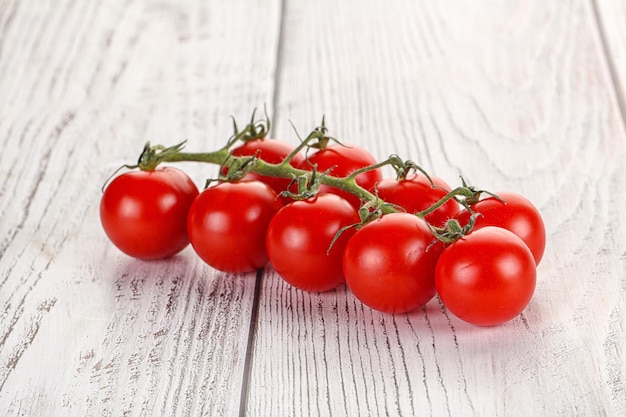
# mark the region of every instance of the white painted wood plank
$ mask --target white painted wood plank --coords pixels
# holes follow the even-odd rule
[[[623,1],[615,0],[593,0],[592,5],[596,14],[598,23],[598,36],[604,41],[609,63],[612,68],[614,80],[618,92],[622,101],[626,90],[626,82],[625,78],[626,64],[626,47],[623,40],[626,39],[626,28],[624,24],[626,17],[626,6]]]
[[[363,143],[381,157],[395,151],[412,157],[448,179],[461,172],[480,186],[519,189],[538,203],[549,221],[550,239],[537,296],[524,318],[499,329],[479,329],[461,324],[434,303],[407,317],[389,317],[363,309],[345,290],[313,297],[290,289],[268,271],[262,298],[248,414],[292,415],[361,414],[502,415],[617,414],[624,409],[623,325],[624,225],[617,210],[623,206],[623,133],[586,2],[557,5],[442,2],[434,6],[362,2],[357,6],[319,3],[289,4],[283,60],[278,135],[291,136],[287,118],[306,131],[325,113],[337,136]],[[4,150],[0,157],[0,243],[0,366],[0,411],[6,415],[236,414],[252,289],[251,277],[227,277],[202,266],[190,251],[171,261],[146,264],[128,260],[108,245],[97,224],[97,201],[102,180],[148,138],[163,143],[189,136],[191,147],[212,148],[229,125],[224,111],[246,117],[250,106],[271,100],[274,29],[277,5],[261,3],[249,11],[239,3],[221,7],[191,3],[56,3],[54,7],[5,2],[0,6],[0,135]],[[231,30],[243,15],[258,25],[254,31]],[[198,182],[207,175],[203,167],[189,166]]]
[[[393,152],[418,160],[424,167],[453,183],[460,173],[478,186],[496,191],[507,189],[521,192],[537,204],[544,215],[549,235],[547,254],[539,269],[539,282],[533,302],[521,317],[499,328],[477,328],[458,321],[434,300],[422,311],[394,317],[373,312],[363,307],[344,289],[324,294],[306,294],[290,288],[270,271],[263,283],[248,407],[248,415],[431,415],[435,416],[620,415],[626,409],[624,313],[626,225],[620,209],[624,206],[626,138],[589,3],[584,1],[560,2],[469,2],[457,1],[425,2],[368,0],[354,5],[347,2],[287,2],[278,103],[278,136],[292,137],[287,118],[306,134],[324,114],[335,136],[371,149],[380,159]]]
[[[217,148],[231,133],[229,115],[248,118],[253,106],[272,101],[273,76],[278,35],[279,2],[267,0],[251,4],[245,1],[213,2],[188,1],[136,2],[114,1],[0,2],[0,232],[0,415],[43,416],[76,415],[231,415],[238,414],[255,275],[229,276],[205,267],[189,249],[172,260],[147,263],[131,260],[112,247],[101,230],[98,217],[100,190],[107,177],[122,163],[133,163],[146,140],[170,145],[188,137],[190,147]],[[216,171],[198,166],[186,167],[199,186]]]

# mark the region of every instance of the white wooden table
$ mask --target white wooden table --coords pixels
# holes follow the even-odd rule
[[[298,0],[0,1],[0,416],[626,416],[626,303],[624,295],[626,284],[626,104],[626,4],[619,0],[530,1]],[[462,323],[434,299],[424,308],[407,315],[384,315],[362,306],[344,287],[324,294],[303,293],[288,286],[269,267],[257,274],[227,275],[204,265],[189,247],[173,259],[146,263],[124,256],[108,242],[99,223],[98,208],[103,182],[121,164],[134,162],[146,140],[169,145],[188,138],[187,150],[216,150],[231,135],[231,114],[242,123],[266,104],[274,121],[272,136],[297,143],[290,121],[305,135],[325,116],[332,135],[368,148],[378,159],[397,152],[456,185],[459,174],[485,189],[518,191],[532,200],[543,213],[548,233],[547,253],[539,268],[536,295],[522,316],[500,327],[482,328]],[[216,171],[213,166],[182,164],[199,186]]]

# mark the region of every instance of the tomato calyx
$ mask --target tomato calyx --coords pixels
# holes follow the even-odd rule
[[[492,192],[485,190],[477,190],[472,186],[468,185],[463,177],[461,177],[462,185],[463,188],[467,188],[470,192],[464,196],[464,200],[462,203],[466,208],[470,207],[476,204],[482,197],[484,193],[488,195],[495,198],[503,203],[507,203],[503,199],[496,194]]]
[[[287,197],[296,200],[305,200],[313,197],[317,195],[324,179],[332,169],[332,168],[320,173],[317,169],[316,164],[311,171],[299,176],[292,174],[292,180],[287,189],[279,194],[282,197]],[[291,191],[291,189],[294,184],[296,185],[296,192]]]
[[[314,130],[303,140],[301,145],[304,145],[308,149],[326,149],[331,141],[335,142],[343,146],[341,142],[335,138],[328,135],[328,130],[325,124],[325,116],[322,116],[322,120],[320,125],[314,128]]]
[[[260,152],[255,152],[255,154],[251,156],[247,156],[235,157],[229,154],[224,162],[221,166],[219,172],[219,181],[235,182],[239,181],[245,177],[249,173],[253,171],[255,165],[259,159],[258,155]]]
[[[427,222],[429,228],[435,238],[431,246],[439,242],[449,245],[457,241],[463,237],[471,233],[478,217],[482,215],[471,208],[481,199],[482,194],[486,194],[504,202],[504,200],[494,193],[486,190],[479,190],[472,186],[468,185],[464,178],[461,177],[462,185],[453,189],[435,203],[428,208],[415,214],[418,217],[423,218],[436,210],[452,199],[461,205],[469,214],[468,222],[463,225],[455,218],[448,219],[443,227],[437,227],[433,226]]]
[[[143,150],[139,157],[136,165],[127,165],[126,167],[131,169],[136,168],[145,171],[153,171],[161,163],[173,155],[178,154],[184,147],[186,140],[169,147],[167,147],[160,145],[151,146],[150,141],[146,142]]]
[[[467,184],[464,178],[461,177],[462,185],[450,191],[437,202],[426,209],[415,214],[419,217],[423,218],[427,215],[433,212],[450,200],[453,199],[471,212],[472,212],[471,206],[478,202],[483,194],[487,194],[503,202],[505,201],[496,194],[486,190],[478,190],[474,187]]]
[[[408,175],[412,172],[417,173],[419,172],[425,176],[433,187],[437,187],[428,173],[420,166],[412,160],[408,160],[404,161],[397,155],[390,155],[390,161],[393,157],[393,161],[390,164],[396,172],[396,180],[399,181],[406,180]]]
[[[444,227],[440,228],[435,227],[427,223],[432,233],[435,237],[435,239],[429,246],[429,248],[438,242],[441,242],[445,245],[449,245],[459,240],[465,236],[471,233],[475,224],[476,220],[481,214],[479,213],[471,213],[469,220],[465,225],[461,225],[457,219],[451,219],[447,221]]]
[[[377,196],[376,200],[366,201],[359,209],[358,211],[360,222],[345,226],[338,230],[331,242],[328,249],[328,253],[332,248],[333,244],[340,238],[343,233],[351,229],[356,229],[357,231],[369,223],[380,218],[384,215],[396,212],[404,212],[403,208],[393,204],[380,200]]]
[[[264,139],[268,135],[271,128],[271,121],[266,108],[264,108],[265,118],[260,120],[256,120],[256,109],[253,110],[250,122],[240,131],[235,118],[231,115],[231,119],[233,123],[233,130],[234,132],[227,142],[225,148],[229,149],[238,142],[247,142],[258,139]]]

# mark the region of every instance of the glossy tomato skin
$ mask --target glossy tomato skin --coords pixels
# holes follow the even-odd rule
[[[265,236],[268,224],[273,216],[282,207],[282,203],[271,186],[259,181],[242,181],[232,183],[228,182],[220,183],[205,190],[196,198],[190,210],[187,224],[189,236],[192,246],[201,259],[214,268],[226,272],[237,273],[254,271],[266,265],[268,260],[265,244]]]
[[[409,213],[393,213],[368,223],[355,233],[348,242],[343,255],[343,270],[348,287],[361,302],[373,309],[391,314],[409,312],[427,303],[436,294],[434,274],[436,262],[443,249],[443,244],[439,243],[430,246],[435,239],[425,221]]]
[[[159,259],[174,255],[186,247],[189,242],[186,229],[187,214],[194,199],[198,194],[198,189],[190,178],[183,172],[175,168],[165,167],[149,171],[134,171],[125,173],[113,179],[104,191],[100,205],[100,216],[103,229],[113,244],[129,256],[141,259]]]
[[[269,139],[261,138],[248,141],[237,147],[232,150],[232,155],[237,156],[251,156],[256,154],[259,158],[268,163],[277,164],[283,162],[288,155],[295,149],[291,144],[277,139]],[[259,180],[271,186],[278,195],[287,189],[291,181],[289,178],[283,178],[266,176],[250,172],[245,177],[246,180]],[[303,163],[305,158],[302,153],[297,153],[290,162],[290,165],[297,167]],[[283,203],[291,202],[291,199],[284,197]]]
[[[354,232],[353,228],[345,231],[333,245],[327,254],[328,249],[337,231],[343,227],[360,222],[357,210],[344,199],[334,194],[322,194],[312,198],[291,203],[283,207],[274,217],[270,223],[267,233],[267,248],[270,261],[275,270],[286,282],[299,289],[314,292],[321,292],[331,290],[344,282],[341,264],[343,250],[349,238]]]
[[[335,144],[319,150],[308,156],[308,159],[298,164],[296,167],[305,170],[311,170],[312,165],[317,165],[317,171],[320,173],[332,168],[328,175],[336,177],[345,177],[357,170],[377,163],[375,159],[366,149],[353,145],[343,145]],[[381,169],[376,169],[359,174],[356,179],[357,184],[369,191],[373,191],[375,184],[383,179]],[[350,193],[323,184],[320,188],[320,192],[331,193],[337,194],[345,199],[358,209],[361,203],[358,197]]]
[[[512,232],[498,227],[486,226],[465,236],[445,249],[437,263],[435,273],[435,280],[437,291],[441,300],[448,310],[464,321],[481,326],[491,326],[501,324],[518,316],[526,307],[530,301],[534,292],[536,283],[536,266],[531,252],[524,242]]]
[[[505,201],[505,203],[494,197],[488,197],[471,206],[473,210],[481,215],[476,218],[476,222],[473,229],[476,230],[486,226],[496,226],[510,230],[522,239],[528,246],[533,254],[536,264],[539,265],[545,251],[546,239],[546,232],[544,223],[541,215],[535,206],[526,198],[518,194],[510,192],[498,192],[497,195]],[[466,210],[462,210],[455,216],[463,226],[469,221],[470,213]]]
[[[423,175],[411,174],[406,177],[406,179],[398,180],[392,178],[383,180],[376,185],[376,189],[380,198],[386,202],[397,205],[405,209],[409,213],[417,213],[429,208],[436,203],[450,191],[449,185],[439,178],[435,177],[431,177],[433,184]],[[433,212],[423,218],[433,226],[443,227],[447,221],[455,216],[461,207],[454,199],[450,199],[444,204]]]

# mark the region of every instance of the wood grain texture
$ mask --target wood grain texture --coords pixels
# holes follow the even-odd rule
[[[0,5],[0,179],[0,416],[234,415],[238,413],[255,281],[254,275],[230,276],[215,272],[197,260],[190,249],[171,260],[151,263],[134,261],[120,254],[105,238],[98,221],[98,205],[102,184],[120,164],[134,161],[146,140],[171,144],[187,138],[191,146],[216,147],[231,135],[229,113],[247,118],[255,105],[272,100],[279,11],[277,1],[246,2],[144,1],[66,1],[33,3],[3,0]],[[187,169],[200,186],[214,171],[191,165]]]
[[[304,3],[286,2],[279,105],[279,135],[291,135],[284,120],[290,118],[298,126],[313,126],[324,112],[332,134],[372,150],[380,158],[397,151],[454,184],[459,174],[484,189],[515,190],[528,196],[543,212],[549,235],[547,254],[539,269],[539,280],[535,298],[521,317],[501,327],[482,329],[462,323],[433,300],[423,310],[404,316],[386,316],[362,307],[344,287],[328,294],[305,294],[288,287],[272,272],[263,283],[248,410],[250,415],[431,415],[435,416],[622,415],[626,409],[623,324],[626,230],[620,211],[624,206],[626,137],[590,2],[559,2],[386,2],[371,0],[354,5],[325,1]]]
[[[621,106],[622,113],[626,113],[626,106],[624,99],[626,88],[626,82],[624,72],[626,69],[626,48],[623,41],[626,37],[626,29],[623,22],[626,18],[626,6],[623,2],[607,0],[593,0],[591,3],[598,25],[598,36],[604,45],[605,58],[613,76],[617,96],[618,96]]]
[[[620,107],[623,6],[615,0],[551,2],[531,1],[315,1],[85,1],[27,2],[0,0],[0,367],[0,415],[41,416],[247,415],[296,416],[527,416],[625,416],[626,382],[624,318],[626,281],[626,225],[621,210],[626,204],[626,136]],[[478,328],[459,321],[435,299],[417,312],[393,316],[376,313],[360,304],[346,288],[312,295],[290,288],[268,266],[257,289],[254,274],[228,276],[203,265],[189,248],[171,260],[145,263],[121,255],[104,237],[97,218],[101,184],[122,163],[133,162],[146,140],[170,145],[187,138],[189,150],[210,150],[220,146],[231,132],[229,114],[246,121],[252,108],[266,104],[275,112],[273,135],[297,142],[289,121],[304,135],[325,116],[332,135],[371,150],[379,159],[396,152],[455,185],[460,174],[483,189],[520,191],[538,204],[550,234],[534,300],[522,316],[498,328]],[[216,170],[187,163],[184,167],[199,185]]]

